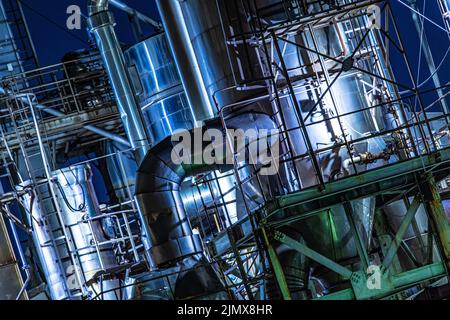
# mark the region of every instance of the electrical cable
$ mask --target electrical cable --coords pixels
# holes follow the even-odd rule
[[[47,16],[21,0],[18,0],[22,5],[39,16],[55,26],[59,29],[63,31],[72,37],[89,46],[90,45],[87,41],[80,37],[75,35],[74,33],[69,31],[64,27],[63,27],[58,23]]]
[[[82,192],[83,199],[82,204],[78,207],[80,208],[74,208],[70,203],[68,200],[66,195],[59,181],[56,181],[56,184],[60,192],[65,203],[69,209],[73,212],[83,212],[86,208],[86,196],[83,188],[80,183],[80,187]]]
[[[406,4],[402,1],[401,0],[397,0],[398,2],[408,8],[412,11],[419,15],[420,16],[424,19],[431,23],[435,26],[441,30],[443,30],[447,35],[450,32],[443,27],[437,23],[419,12],[410,6]]]

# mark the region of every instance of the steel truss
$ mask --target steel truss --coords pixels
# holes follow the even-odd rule
[[[236,86],[216,93],[217,97],[228,91],[267,89],[267,93],[227,106],[216,105],[226,128],[228,113],[250,109],[253,102],[267,101],[276,107],[272,117],[281,119],[280,132],[285,151],[279,158],[280,166],[289,166],[293,170],[292,187],[285,195],[278,196],[265,192],[259,169],[236,162],[233,172],[228,173],[237,179],[233,190],[243,195],[248,217],[222,231],[219,226],[208,246],[214,261],[218,262],[226,281],[231,268],[242,285],[237,289],[229,287],[241,299],[267,299],[266,293],[258,295],[263,280],[276,279],[280,295],[284,299],[292,299],[274,245],[282,243],[306,256],[341,277],[344,289],[318,295],[316,299],[355,299],[406,298],[405,289],[426,287],[436,280],[448,277],[450,230],[436,183],[448,177],[450,156],[448,137],[450,116],[444,102],[448,95],[439,96],[437,91],[448,92],[449,86],[420,91],[393,13],[389,1],[336,1],[336,6],[329,7],[321,0],[322,10],[309,14],[301,10],[304,1],[280,1],[276,24],[263,14],[267,8],[257,8],[257,1],[233,1],[234,10],[228,10],[222,5],[223,28],[230,50],[231,63],[235,68]],[[359,265],[356,269],[348,268],[348,261],[336,261],[321,254],[283,233],[283,227],[322,214],[337,204],[344,204],[358,254],[355,258]],[[392,87],[393,93],[387,100],[347,113],[340,113],[336,101],[335,83],[348,72],[357,72],[371,77],[372,83],[367,83],[367,91],[377,92],[382,88]],[[399,133],[402,137],[404,156],[390,162],[379,159],[383,164],[369,170],[353,159],[356,144],[375,138]],[[369,137],[353,138],[345,133],[341,120],[354,114],[379,110],[392,111],[394,105],[403,122],[394,128],[372,133]],[[363,243],[353,220],[356,214],[348,203],[370,196],[377,197],[377,229],[371,234],[371,243],[386,243],[386,250],[378,251],[372,245],[370,251]],[[315,39],[315,29],[325,25],[336,26],[338,24],[351,36],[351,50],[337,57],[322,51]],[[306,117],[297,111],[296,116],[297,126],[288,128],[281,106],[284,101],[290,101],[295,111],[301,109],[296,96],[306,78],[316,84],[318,97]],[[323,175],[320,165],[322,153],[336,149],[347,150],[351,160],[349,174],[330,180]],[[404,236],[407,228],[416,227],[415,216],[420,205],[425,207],[429,220],[429,231],[427,235],[416,234],[415,239],[424,244],[426,260],[420,261],[412,252]],[[307,129],[330,119],[340,123],[340,138],[333,146],[313,146]],[[393,202],[405,198],[408,210],[398,230],[389,230],[386,238],[382,232],[383,208]],[[403,66],[410,76],[410,84],[396,81],[389,62],[389,50],[396,50],[405,62]],[[312,56],[313,65],[288,66],[286,52],[288,46],[296,47],[299,52]],[[303,186],[296,164],[300,160],[311,161],[316,177],[315,185]],[[260,274],[249,273],[242,267],[249,258],[246,254],[250,247],[258,253]],[[405,252],[417,267],[400,273],[391,267],[398,259],[400,251]],[[381,289],[369,290],[367,284],[374,276],[368,271],[376,259],[381,269]],[[294,142],[289,140],[289,133],[300,132],[307,146],[307,153],[297,155],[292,148]],[[325,100],[331,101],[333,113],[328,119],[315,122],[312,117]],[[256,209],[245,193],[250,184],[259,186],[264,202]],[[371,27],[369,7],[378,4],[383,15],[384,28]],[[213,209],[218,216],[217,207],[226,207],[228,203],[221,197],[215,197]],[[303,43],[293,40],[299,32],[307,34],[311,42]],[[211,178],[197,183],[218,183],[219,179]],[[377,40],[378,47],[370,46],[369,38]],[[205,217],[212,217],[205,205],[204,211]],[[439,252],[438,257],[432,255],[436,246]],[[240,15],[230,16],[231,12],[239,12]],[[385,60],[386,66],[380,64],[380,59]],[[258,60],[257,67],[250,62]],[[301,76],[297,70],[306,70]],[[286,177],[278,176],[279,182]],[[242,173],[254,172],[249,176]]]

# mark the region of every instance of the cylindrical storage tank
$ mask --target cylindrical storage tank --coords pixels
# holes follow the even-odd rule
[[[176,65],[172,56],[168,42],[165,33],[161,33],[135,45],[125,52],[125,58],[140,105],[152,139],[152,143],[156,144],[179,129],[189,129],[195,127],[194,118],[185,94]]]
[[[207,92],[208,96],[211,101],[211,106],[215,105],[212,98],[215,93],[220,90],[235,85],[232,71],[222,28],[215,0],[187,0],[180,3],[189,35],[200,69]],[[219,100],[219,105],[222,106],[233,101],[225,101],[230,99]]]
[[[181,8],[192,46],[196,56],[206,91],[215,112],[225,106],[267,93],[266,88],[259,86],[253,87],[253,83],[246,87],[241,86],[246,80],[250,79],[249,75],[253,72],[259,58],[252,52],[248,53],[255,59],[237,61],[232,58],[232,50],[228,49],[226,36],[221,22],[220,7],[216,0],[188,0],[180,2]],[[270,110],[270,106],[266,103],[254,103],[253,109],[264,111]],[[240,89],[235,88],[240,85]]]
[[[54,241],[54,237],[52,231],[53,227],[51,221],[50,216],[45,213],[42,202],[35,197],[37,193],[31,192],[21,198],[21,203],[26,212],[27,221],[33,231],[32,236],[34,244],[34,248],[38,257],[40,266],[45,278],[48,292],[52,300],[63,300],[71,298],[71,293],[67,283],[67,276]],[[17,187],[17,189],[23,189],[31,186],[31,182],[27,181],[22,185]]]
[[[106,231],[102,228],[102,219],[94,219],[100,215],[99,206],[92,181],[92,172],[89,165],[80,165],[55,171],[52,173],[57,205],[63,221],[59,221],[53,198],[49,192],[48,184],[37,186],[39,198],[30,195],[23,198],[22,203],[29,213],[29,222],[33,228],[33,239],[46,279],[52,299],[56,300],[69,299],[76,297],[80,289],[80,285],[92,286],[97,293],[103,290],[109,290],[102,299],[112,300],[117,299],[113,289],[119,285],[118,280],[105,278],[101,289],[96,281],[99,275],[107,273],[118,266],[113,247],[111,244],[104,243],[107,239]],[[81,274],[81,285],[75,271],[75,267],[68,251],[67,241],[75,251],[76,263]],[[62,222],[67,231],[69,239],[64,238],[60,222]],[[31,186],[30,182],[25,182],[24,187]]]
[[[281,108],[291,141],[295,141],[292,148],[296,156],[304,155],[309,152],[303,132],[298,128],[300,124],[299,117],[304,119],[309,140],[316,155],[324,183],[355,173],[353,161],[359,173],[383,164],[384,158],[372,163],[359,161],[358,156],[368,153],[379,154],[388,149],[387,140],[392,140],[391,135],[372,137],[376,133],[397,128],[402,124],[402,115],[396,104],[388,104],[389,99],[393,100],[396,94],[392,85],[379,79],[375,81],[370,75],[354,69],[342,70],[336,80],[337,74],[343,66],[308,51],[299,49],[291,44],[285,46],[281,39],[279,43],[285,54],[285,63],[294,86],[295,96],[300,108],[296,109],[289,92],[285,90],[286,95],[282,99]],[[346,31],[342,25],[338,23],[334,25],[321,26],[300,32],[288,40],[319,51],[323,55],[344,61],[354,51],[353,33]],[[380,46],[374,37],[368,37],[358,52],[364,55],[364,64],[369,53],[376,56],[371,58],[381,77],[389,78],[384,62],[376,49]],[[317,174],[309,157],[305,157],[295,161],[300,173],[301,187],[307,188],[318,184]],[[325,74],[318,79],[316,75],[323,73],[320,57],[323,58],[323,66],[330,76],[326,82]],[[396,161],[404,155],[392,154],[390,161]],[[370,108],[386,101],[386,107]],[[362,17],[360,18],[366,23],[364,27],[369,28],[368,22]],[[348,147],[335,145],[348,142]],[[395,118],[392,110],[396,111]],[[319,151],[327,148],[327,151]],[[329,88],[331,81],[333,85]]]
[[[94,219],[101,215],[98,202],[92,182],[92,172],[89,165],[81,165],[58,170],[53,173],[57,187],[57,198],[64,222],[65,226],[70,232],[70,240],[77,251],[77,256],[82,268],[85,279],[87,282],[91,281],[102,272],[106,272],[118,266],[112,244],[101,244],[107,240],[106,234],[102,226],[102,219]]]

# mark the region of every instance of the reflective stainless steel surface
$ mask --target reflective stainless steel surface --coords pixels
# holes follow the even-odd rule
[[[148,139],[144,122],[139,108],[136,101],[124,62],[123,53],[114,30],[114,21],[112,16],[108,9],[109,0],[90,1],[89,4],[90,27],[95,36],[96,41],[115,94],[118,106],[128,137],[133,148],[136,148],[136,154],[138,161],[142,160],[148,149]]]
[[[112,5],[121,10],[125,12],[129,15],[134,15],[140,20],[153,26],[158,29],[161,29],[161,23],[158,22],[139,11],[129,6],[123,2],[118,0],[110,0],[111,5]]]
[[[53,211],[52,209],[48,214],[46,211],[49,207],[48,203],[41,201],[37,198],[37,193],[31,192],[28,195],[22,198],[21,203],[24,208],[28,222],[33,231],[32,236],[35,248],[39,261],[40,267],[47,283],[47,289],[52,300],[63,300],[71,298],[71,291],[68,285],[66,273],[58,251],[58,247],[55,242],[53,231],[55,224],[55,217],[50,215]],[[26,182],[18,188],[25,188],[30,186],[30,182]],[[42,191],[48,195],[48,191],[42,188]]]
[[[86,282],[96,279],[101,273],[112,269],[118,266],[115,256],[113,248],[111,244],[104,244],[107,240],[105,232],[102,225],[102,220],[94,219],[101,214],[97,197],[92,182],[92,172],[89,166],[80,165],[76,167],[70,167],[53,172],[57,186],[57,197],[61,208],[65,226],[70,230],[71,240],[77,252],[77,256],[81,265]]]
[[[204,85],[214,111],[228,104],[247,99],[258,95],[260,91],[248,90],[250,91],[240,91],[235,89],[229,90],[224,89],[236,87],[238,80],[245,78],[242,73],[246,73],[252,67],[245,65],[241,65],[237,66],[230,57],[217,5],[216,0],[187,0],[180,3],[189,38],[199,65]]]
[[[61,211],[63,221],[59,221],[47,185],[39,187],[39,198],[31,194],[24,198],[22,202],[29,216],[29,221],[34,231],[32,235],[40,261],[40,264],[46,278],[48,289],[52,299],[59,300],[70,299],[79,293],[80,285],[87,283],[96,287],[100,275],[118,266],[112,245],[107,243],[106,235],[101,219],[94,219],[100,215],[98,202],[92,182],[92,171],[88,165],[73,166],[53,172],[54,181],[56,192],[56,200]],[[79,284],[79,280],[74,273],[75,268],[70,258],[71,254],[76,256],[81,267],[83,284]],[[61,222],[69,231],[69,239],[65,239],[62,235]],[[69,253],[68,248],[61,239],[68,241],[76,252]],[[116,280],[104,280],[105,287]],[[27,187],[30,183],[25,183],[23,187]],[[114,300],[113,295],[109,298]]]
[[[193,233],[180,193],[181,184],[187,177],[202,174],[208,174],[220,167],[205,164],[197,165],[193,168],[186,168],[182,165],[174,163],[172,157],[172,144],[170,136],[151,149],[138,171],[136,182],[136,199],[141,213],[146,220],[149,230],[152,247],[151,252],[157,266],[163,266],[193,255],[202,251],[200,237]],[[250,114],[246,113],[235,117],[229,129],[233,128],[245,130],[250,129],[275,129],[275,124],[269,116],[261,114]],[[223,130],[223,126],[215,119],[206,124],[206,128]],[[221,166],[226,168],[227,164]],[[227,143],[225,138],[223,143]]]
[[[135,89],[148,129],[153,144],[156,144],[177,130],[182,129],[192,129],[195,125],[194,111],[189,106],[178,72],[177,67],[171,53],[169,45],[166,39],[166,35],[162,33],[135,45],[125,52],[125,57]]]
[[[215,113],[214,104],[212,104],[203,80],[199,64],[204,64],[204,62],[198,60],[191,43],[183,14],[178,0],[158,0],[156,1],[163,24],[176,64],[178,68],[185,91],[196,121],[203,121],[212,118]]]

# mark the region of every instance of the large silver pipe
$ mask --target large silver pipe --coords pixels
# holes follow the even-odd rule
[[[114,30],[114,20],[112,14],[108,11],[109,0],[91,0],[88,7],[89,21],[91,30],[94,35],[114,92],[125,129],[131,144],[135,151],[138,164],[144,158],[148,148],[148,137],[142,117],[141,111],[137,104],[127,72],[124,61],[123,53]]]
[[[118,0],[110,0],[111,5],[125,12],[130,15],[135,16],[140,20],[143,22],[151,25],[157,29],[160,30],[162,29],[162,26],[160,22],[158,22],[139,11]]]
[[[179,129],[190,129],[196,126],[195,115],[186,97],[184,88],[165,33],[159,33],[131,47],[123,53],[125,58],[132,82],[134,86],[137,99],[147,125],[149,135],[153,144],[156,144]]]
[[[156,0],[157,4],[167,37],[171,46],[172,52],[176,62],[186,94],[195,117],[197,121],[202,121],[214,117],[214,109],[210,102],[196,55],[192,46],[181,8],[178,0]]]
[[[21,203],[26,212],[27,221],[33,230],[32,237],[38,259],[47,284],[47,290],[52,300],[62,300],[71,299],[72,295],[67,280],[66,273],[60,259],[57,246],[54,243],[54,239],[51,230],[51,218],[45,213],[44,203],[39,201],[34,192],[33,191],[21,198]],[[31,181],[27,181],[15,188],[19,190],[27,188],[31,185]],[[41,192],[43,187],[38,187]]]
[[[136,178],[136,201],[140,212],[146,224],[150,238],[151,246],[150,253],[153,261],[159,268],[167,268],[175,265],[183,268],[194,265],[201,266],[194,276],[203,279],[199,283],[205,284],[201,295],[206,295],[221,291],[219,280],[203,255],[203,248],[200,236],[194,233],[184,206],[181,194],[181,185],[186,178],[202,174],[208,174],[217,170],[228,171],[230,167],[226,164],[209,164],[205,163],[192,165],[175,163],[172,153],[174,148],[172,137],[168,137],[150,150],[139,169]],[[254,130],[258,132],[262,129],[274,130],[278,127],[267,114],[243,113],[230,120],[227,129]],[[215,147],[216,151],[221,148],[226,149],[227,137],[220,118],[216,118],[206,122],[205,127],[190,130],[191,138],[204,131],[196,132],[196,130],[215,130],[224,134],[223,144]],[[175,295],[179,298],[196,296],[199,292],[189,286],[189,277],[180,277],[177,286],[185,289]],[[205,146],[196,152],[203,152]]]
[[[196,164],[192,166],[174,163],[172,156],[173,146],[172,137],[168,137],[150,150],[138,171],[136,179],[136,198],[138,206],[148,226],[152,244],[151,253],[155,263],[162,267],[187,257],[201,252],[202,248],[199,236],[193,234],[183,203],[180,191],[182,182],[188,177],[200,174],[206,174],[220,169],[228,171],[230,167],[225,164],[218,165]],[[228,129],[253,130],[276,130],[276,125],[268,115],[252,113],[244,113],[229,120]],[[206,122],[205,128],[191,130],[192,135],[197,134],[194,130],[208,129],[225,131],[218,118]],[[227,142],[227,137],[222,140]]]

